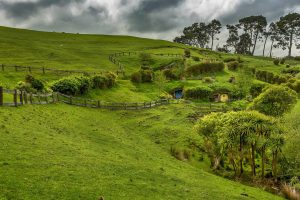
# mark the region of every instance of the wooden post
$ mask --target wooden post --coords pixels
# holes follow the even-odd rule
[[[18,66],[15,66],[15,70],[17,73],[18,69]]]
[[[4,64],[1,65],[2,71],[4,71]]]
[[[58,103],[60,101],[59,94],[60,93],[56,93],[57,101]]]
[[[23,105],[23,91],[20,91],[20,104]]]
[[[48,101],[48,97],[46,93],[45,98],[47,105],[49,102]]]
[[[138,103],[136,103],[136,110],[138,110]]]
[[[41,98],[39,93],[38,95],[38,101],[40,105],[41,103]]]
[[[69,100],[69,101],[72,106],[73,102],[72,97],[70,95]]]
[[[97,102],[98,109],[99,108],[101,108],[101,104],[99,99]]]
[[[151,103],[152,105],[151,100],[149,106],[150,104],[150,109],[152,107]]]
[[[29,98],[30,104],[33,104],[33,94],[31,92]]]
[[[42,68],[43,74],[45,74],[45,67]]]
[[[0,106],[3,106],[3,88],[4,87],[0,86]]]
[[[87,101],[88,100],[84,99],[84,106],[87,107]]]
[[[144,102],[144,108],[146,108],[146,102]]]
[[[17,107],[18,106],[17,101],[17,90],[14,90],[13,101],[14,99],[14,105]]]
[[[28,104],[28,98],[26,90],[24,93],[24,100],[25,104]]]
[[[28,69],[29,73],[33,72],[31,71],[31,67],[29,65]]]

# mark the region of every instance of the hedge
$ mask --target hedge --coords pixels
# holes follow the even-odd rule
[[[186,74],[191,76],[192,75],[199,75],[204,73],[208,73],[224,71],[225,66],[223,62],[206,62],[202,63],[194,65],[191,66],[186,69]]]
[[[211,88],[203,86],[198,86],[200,87],[189,88],[185,89],[184,92],[184,97],[190,99],[197,99],[208,100],[212,94],[213,90]]]

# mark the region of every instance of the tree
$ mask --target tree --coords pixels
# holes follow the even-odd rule
[[[264,39],[263,52],[263,56],[265,56],[266,43],[267,43],[269,36],[270,38],[271,33],[269,31],[265,30],[263,33]]]
[[[207,27],[206,24],[201,22],[202,23],[195,23],[190,26],[184,28],[183,33],[183,35],[174,39],[174,42],[180,43],[192,46],[203,48],[205,47],[209,40],[209,36],[207,31]]]
[[[248,95],[249,95],[251,87],[253,80],[252,72],[247,68],[242,68],[244,69],[239,69],[238,74],[236,80],[236,88],[239,94],[237,95],[241,98],[246,97]]]
[[[249,49],[251,46],[251,36],[247,33],[245,33],[240,36],[239,37],[239,42],[237,43],[236,52],[240,54],[251,54],[251,51],[250,53]]]
[[[278,42],[280,39],[279,31],[277,26],[276,23],[272,22],[269,27],[269,31],[267,32],[270,34],[271,46],[269,55],[271,59],[272,55],[273,48],[277,48],[279,46],[274,42]]]
[[[237,45],[239,41],[238,27],[233,25],[228,25],[226,26],[229,32],[229,36],[226,42],[226,47],[232,47],[234,49],[234,53],[237,53]]]
[[[251,16],[243,18],[239,20],[239,27],[242,28],[243,28],[244,32],[249,34],[251,39],[251,45],[247,48],[249,48],[249,53],[250,51],[253,56],[256,48],[257,40],[260,39],[267,25],[267,22],[266,17],[265,17],[261,15],[259,16]],[[250,49],[252,45],[253,47],[252,52]]]
[[[218,39],[217,40],[219,39],[215,37],[217,36],[215,35],[220,34],[220,31],[222,27],[221,22],[215,19],[213,20],[206,26],[207,32],[210,37],[211,43],[211,50],[213,50],[214,40],[214,39]]]
[[[297,93],[287,87],[282,86],[278,86],[272,85],[264,90],[264,92],[254,99],[252,103],[249,107],[249,109],[256,110],[267,115],[278,117],[289,111],[294,107],[297,102]]]
[[[296,48],[300,48],[299,44],[300,40],[300,14],[298,13],[291,13],[287,15],[280,18],[280,19],[277,23],[277,25],[279,29],[280,34],[283,36],[280,41],[279,44],[283,49],[284,51],[287,47],[289,51],[288,56],[290,57],[292,54],[292,49],[294,44],[296,44]]]

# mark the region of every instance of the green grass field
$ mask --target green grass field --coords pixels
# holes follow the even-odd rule
[[[0,107],[0,199],[99,199],[102,195],[106,200],[125,199],[258,199],[279,199],[281,198],[258,188],[250,187],[212,174],[206,157],[201,149],[202,139],[193,129],[195,117],[202,113],[198,106],[204,102],[188,102],[148,110],[136,111],[112,111],[74,107],[61,104],[38,106],[27,106],[15,108]],[[182,54],[185,46],[165,41],[122,36],[87,35],[58,33],[49,33],[0,27],[0,64],[53,68],[58,69],[93,71],[116,71],[118,67],[109,61],[108,56],[113,53],[126,51],[145,52],[155,54]],[[160,92],[155,84],[134,84],[127,78],[119,77],[116,86],[111,89],[99,90],[92,90],[82,97],[110,102],[142,102],[157,99]],[[240,56],[247,65],[279,73],[285,66],[275,66],[270,58]],[[13,89],[19,81],[23,81],[28,72],[0,71],[0,84],[6,88]],[[140,69],[139,56],[124,56],[119,59],[125,65],[128,75]],[[206,59],[221,59],[238,56],[193,49],[191,55]],[[198,79],[166,82],[166,88],[185,87],[194,87],[207,84]],[[215,77],[216,83],[229,84],[228,79],[237,74],[226,69],[224,72],[204,75]],[[189,150],[192,156],[186,161],[178,160],[170,154],[171,147]],[[174,62],[175,58],[158,56],[153,56],[151,65],[155,68]],[[48,84],[64,75],[34,73],[33,75]],[[12,100],[12,95],[6,95],[4,101]],[[296,115],[297,111],[294,111],[288,118]],[[300,64],[296,61],[293,65]]]

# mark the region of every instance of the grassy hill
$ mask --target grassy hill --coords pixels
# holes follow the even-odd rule
[[[202,138],[193,129],[195,118],[202,114],[198,106],[204,102],[188,101],[187,103],[160,107],[152,110],[134,111],[111,111],[73,107],[61,104],[40,106],[27,106],[16,108],[0,107],[0,199],[98,199],[101,195],[107,199],[234,199],[281,199],[258,188],[254,188],[213,175],[201,148]],[[125,51],[145,52],[159,54],[175,53],[182,54],[185,46],[165,41],[122,36],[87,35],[60,33],[50,33],[0,27],[0,64],[55,68],[60,69],[95,71],[107,70],[116,71],[117,66],[109,61],[108,56],[113,53]],[[139,102],[152,100],[158,98],[159,92],[155,84],[134,84],[127,78],[118,78],[116,86],[111,89],[93,90],[81,97],[113,102]],[[239,55],[244,63],[253,67],[279,73],[285,66],[275,66],[272,59]],[[0,84],[8,88],[14,88],[18,81],[22,81],[27,73],[11,71],[0,72]],[[191,49],[192,55],[204,59],[215,59],[222,60],[234,56],[229,54],[217,53],[205,50]],[[138,56],[120,57],[129,74],[140,69],[140,61]],[[209,85],[199,80],[183,80],[166,82],[167,89],[179,86],[196,87],[200,85]],[[237,73],[226,69],[222,72],[208,75],[215,77],[216,83],[228,84],[228,79]],[[190,159],[177,160],[170,152],[171,147],[188,151]],[[64,75],[34,73],[34,76],[48,84]],[[174,62],[174,58],[154,56],[152,66],[157,67]],[[287,61],[294,65],[299,62]]]
[[[0,150],[0,199],[98,199],[101,195],[107,199],[257,199],[280,199],[280,198],[256,188],[245,186],[238,183],[221,178],[206,172],[185,162],[177,160],[169,154],[170,144],[187,143],[192,139],[201,142],[201,138],[192,131],[192,123],[187,120],[187,115],[194,107],[184,109],[180,106],[164,107],[158,109],[134,112],[115,112],[81,108],[76,108],[64,105],[52,105],[50,106],[28,106],[20,108],[0,108],[1,131]]]

